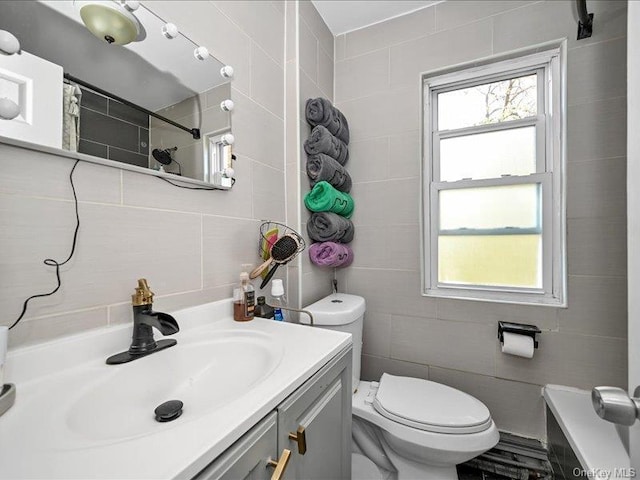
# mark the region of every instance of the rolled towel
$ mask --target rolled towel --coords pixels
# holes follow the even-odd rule
[[[352,186],[352,181],[350,176],[346,169],[331,157],[325,154],[320,153],[308,156],[306,166],[307,174],[310,179],[311,188],[319,181],[328,181],[335,189],[348,193]]]
[[[354,202],[352,197],[348,194],[337,190],[324,180],[316,184],[311,191],[307,193],[304,199],[305,206],[312,212],[332,212],[345,217],[350,218],[353,213],[354,207]]]
[[[307,232],[310,239],[316,242],[325,242],[330,241],[342,243],[348,243],[352,241],[354,236],[354,227],[352,222],[348,219],[331,212],[319,212],[312,214],[307,224]]]
[[[313,99],[308,99],[306,103],[305,112],[307,122],[313,127],[321,125],[327,128],[330,133],[348,145],[350,140],[350,136],[348,123],[342,112],[332,105],[330,101],[324,98],[320,97]]]
[[[308,155],[323,153],[335,159],[342,165],[346,163],[349,157],[349,153],[346,144],[334,136],[322,125],[314,127],[309,138],[304,143],[304,149]]]
[[[309,248],[309,255],[310,259],[315,265],[325,267],[347,267],[353,262],[354,256],[352,249],[347,245],[331,242],[325,242],[323,243],[314,243]]]

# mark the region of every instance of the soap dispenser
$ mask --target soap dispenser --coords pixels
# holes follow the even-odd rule
[[[233,295],[234,313],[234,320],[239,321],[249,321],[254,318],[255,300],[255,290],[249,279],[249,275],[247,271],[243,271],[240,275],[240,285],[234,289]]]

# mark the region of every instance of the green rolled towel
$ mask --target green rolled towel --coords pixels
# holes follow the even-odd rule
[[[354,209],[354,200],[349,194],[339,191],[325,181],[321,181],[316,183],[312,190],[308,192],[304,199],[305,204],[308,209],[313,212],[332,212],[348,218],[352,216]]]

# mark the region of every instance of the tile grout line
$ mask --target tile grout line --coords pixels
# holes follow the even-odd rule
[[[202,213],[200,216],[200,257],[201,262],[200,269],[201,269],[200,274],[200,278],[201,282],[200,285],[200,289],[203,290],[204,288],[204,216]]]

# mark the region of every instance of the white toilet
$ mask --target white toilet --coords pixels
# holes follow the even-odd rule
[[[365,311],[365,299],[359,296],[337,293],[324,298],[304,308],[313,314],[315,326],[352,333],[353,339],[353,462],[354,478],[383,478],[380,469],[374,477],[374,464],[383,471],[394,472],[398,480],[457,479],[456,465],[464,462],[490,449],[498,443],[499,434],[486,406],[474,397],[448,386],[421,379],[383,374],[379,382],[359,381],[362,343],[363,318]],[[309,319],[302,315],[301,322],[308,323]]]

